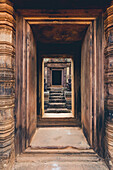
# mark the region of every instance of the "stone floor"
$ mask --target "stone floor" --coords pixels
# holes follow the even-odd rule
[[[31,145],[24,153],[17,157],[14,168],[12,169],[17,170],[108,170],[108,169],[104,161],[91,149],[86,140],[83,134],[81,129],[77,127],[67,127],[63,128],[38,128],[32,140]]]
[[[69,147],[76,148],[88,149],[89,147],[89,146],[82,132],[82,131],[83,130],[78,127],[62,127],[58,128],[55,127],[51,128],[41,128],[37,129],[35,134],[31,142],[31,148],[46,148],[44,149],[50,148],[54,148],[61,149]]]

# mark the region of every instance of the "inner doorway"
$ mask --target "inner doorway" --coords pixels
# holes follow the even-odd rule
[[[52,70],[52,85],[62,85],[62,70]]]
[[[44,78],[42,78],[44,81],[44,94],[43,92],[44,98],[44,115],[42,116],[51,117],[71,117],[73,116],[72,111],[72,104],[73,106],[72,97],[73,88],[72,73],[72,59],[70,58],[63,58],[56,57],[58,58],[52,57],[54,58],[44,58],[43,61],[44,67],[41,68],[44,68]]]

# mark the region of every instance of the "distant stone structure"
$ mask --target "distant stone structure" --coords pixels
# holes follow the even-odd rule
[[[48,59],[44,59],[44,104],[45,112],[50,113],[64,113],[70,113],[71,111],[71,59],[69,58],[46,58]]]
[[[56,85],[61,85],[62,87],[66,87],[70,86],[67,84],[71,83],[69,82],[70,80],[68,79],[71,79],[71,59],[69,58],[70,59],[66,58],[52,58],[48,59],[44,59],[44,79],[46,83],[47,81],[47,88],[51,87],[55,85],[58,86]]]

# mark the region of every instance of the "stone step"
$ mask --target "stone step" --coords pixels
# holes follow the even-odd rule
[[[64,99],[50,99],[49,102],[52,103],[57,103],[55,102],[60,103],[65,103],[67,101]]]
[[[70,111],[68,109],[64,108],[60,109],[62,108],[48,108],[45,113],[70,113]]]
[[[67,109],[66,106],[57,105],[51,106],[53,105],[49,105],[48,110],[49,108],[54,109],[58,109],[56,108],[63,109]]]
[[[50,92],[54,93],[55,92],[64,92],[64,90],[56,90],[52,89],[54,90],[50,90]]]
[[[66,108],[66,104],[64,103],[49,103],[49,108],[54,108],[52,109],[57,108]]]
[[[34,157],[36,162],[36,160],[40,162],[40,159],[44,161],[45,161],[46,158],[48,162],[49,161],[54,161],[52,160],[56,161],[56,157],[60,157],[59,162],[63,162],[61,163],[68,161],[66,162],[70,162],[72,163],[77,161],[80,162],[80,163],[85,161],[85,163],[88,162],[88,163],[91,162],[100,162],[101,160],[101,158],[91,149],[82,150],[74,149],[66,148],[68,149],[38,149],[36,148],[34,149],[30,147],[29,147],[21,154],[22,155],[17,157],[17,162],[24,162],[26,161],[27,163],[29,159],[29,162],[34,162]]]
[[[65,97],[63,96],[50,96],[49,99],[65,99]]]
[[[49,104],[54,106],[55,105],[65,105],[65,103],[59,102],[61,103],[57,102],[59,103],[55,102],[53,103],[49,102]]]
[[[81,122],[78,120],[77,120],[74,118],[70,116],[71,117],[66,117],[64,118],[60,117],[59,119],[58,117],[56,118],[51,117],[53,118],[42,118],[38,117],[37,120],[37,126],[40,127],[65,127],[63,126],[68,127],[81,127]],[[64,113],[67,115],[68,115],[68,113]]]
[[[24,154],[42,154],[40,153],[47,154],[61,154],[59,155],[64,154],[66,154],[66,157],[69,153],[70,155],[68,156],[74,155],[75,157],[81,154],[82,159],[84,156],[90,156],[88,157],[97,156],[95,157],[99,156],[93,151],[94,150],[90,148],[88,149],[77,149],[70,147],[68,147],[64,149],[49,149],[51,148],[45,149],[38,149],[36,148],[34,149],[30,147],[28,147],[24,152]]]
[[[81,123],[77,120],[72,119],[74,118],[44,118],[42,119],[37,119],[38,121],[38,127],[65,127],[63,126],[68,127],[80,127],[81,125]]]
[[[93,150],[80,150],[78,153],[78,150],[74,150],[74,149],[70,151],[70,150],[68,151],[67,149],[63,150],[59,150],[55,151],[54,149],[43,149],[37,150],[39,149],[33,149],[30,147],[29,146],[22,154],[17,156],[16,159],[14,167],[15,170],[55,170],[82,170],[80,169],[89,170],[108,170],[108,168],[102,158],[101,158],[96,154],[95,154]]]
[[[64,96],[64,94],[62,93],[50,93],[50,96]]]
[[[50,93],[63,93],[63,91],[61,90],[51,90]]]
[[[63,91],[65,89],[63,88],[50,88],[50,91],[55,91],[55,90],[59,91]]]

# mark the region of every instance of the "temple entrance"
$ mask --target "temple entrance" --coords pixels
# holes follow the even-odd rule
[[[72,97],[73,93],[72,82],[72,59],[70,58],[57,58],[53,56],[52,58],[45,58],[43,59],[44,63],[44,116],[48,117],[72,117]],[[42,78],[43,80],[43,76],[42,74]]]
[[[90,13],[86,15],[86,11],[84,11],[84,19],[82,14],[78,19],[78,12],[76,11],[64,13],[44,14],[40,13],[40,16],[35,10],[34,17],[25,17],[25,21],[18,18],[17,39],[17,53],[16,60],[17,72],[16,81],[18,86],[16,90],[17,94],[17,98],[19,98],[18,104],[16,107],[17,111],[16,112],[18,122],[23,121],[17,124],[17,140],[22,146],[15,152],[18,153],[20,148],[25,149],[30,145],[33,136],[37,129],[39,133],[41,127],[42,128],[47,130],[44,134],[49,134],[45,140],[44,138],[44,144],[41,149],[44,148],[43,152],[45,152],[45,147],[58,148],[63,144],[61,140],[64,135],[65,127],[82,127],[84,133],[91,147],[95,145],[96,147],[101,144],[102,132],[98,139],[97,130],[102,130],[103,128],[101,122],[103,121],[101,117],[103,105],[98,105],[98,103],[102,103],[103,95],[102,97],[103,84],[99,84],[99,82],[103,82],[103,71],[102,73],[103,59],[101,53],[103,54],[103,45],[100,45],[100,41],[103,36],[103,24],[101,29],[100,25],[96,25],[96,21],[95,18],[88,18],[92,13],[92,9]],[[75,142],[78,137],[79,131],[77,137],[70,140],[71,130],[67,128],[65,141],[71,141]],[[47,146],[49,139],[54,140],[59,142],[58,145],[51,145]],[[70,143],[66,143],[61,149],[69,147],[74,148],[72,147],[78,148]],[[63,127],[63,133],[59,136],[58,131],[62,131],[56,127]],[[36,137],[36,145],[39,140],[42,145],[41,137]],[[53,80],[53,74],[58,78],[58,80]],[[21,132],[19,127],[22,127],[22,136],[20,136]],[[101,111],[101,113],[96,113],[97,109]],[[60,71],[60,73],[55,74],[55,71]],[[56,133],[52,130],[54,126]],[[20,71],[19,76],[18,80],[18,70]],[[19,30],[23,29],[21,32],[21,37]],[[72,131],[77,132],[77,128]],[[52,132],[49,131],[51,126]],[[103,23],[101,19],[99,23]],[[40,145],[38,145],[37,147],[40,149]],[[24,45],[21,48],[20,44]],[[18,96],[18,91],[20,92]],[[41,135],[43,134],[41,130]]]
[[[62,71],[60,70],[52,70],[52,85],[57,85],[55,86],[62,85]]]

